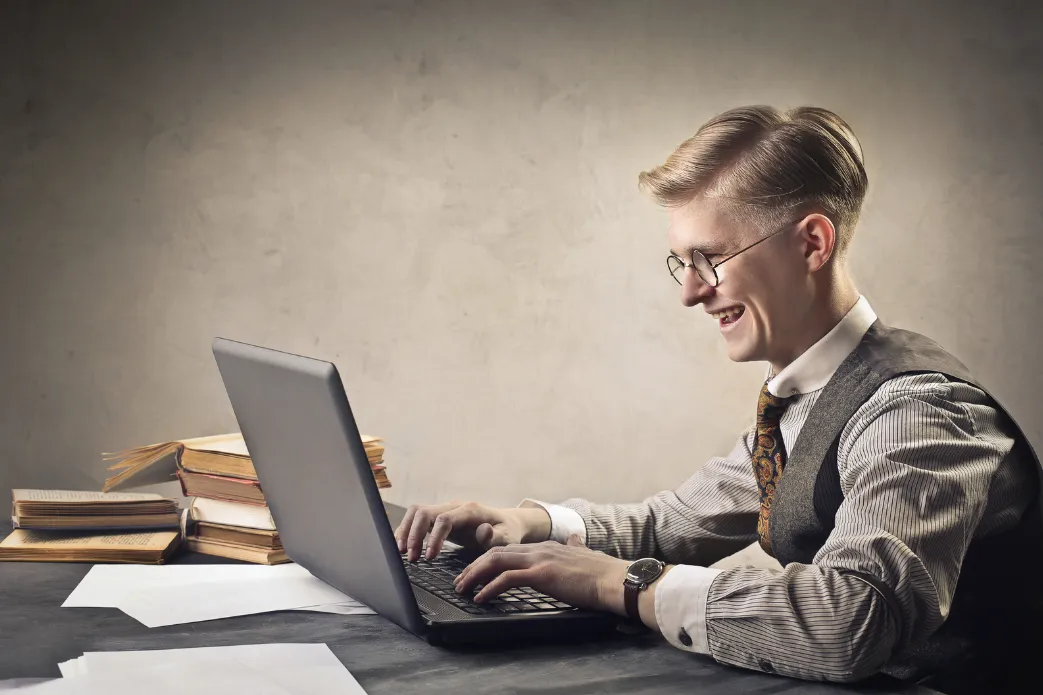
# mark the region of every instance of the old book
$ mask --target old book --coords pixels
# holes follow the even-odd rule
[[[0,543],[0,561],[29,561],[162,564],[179,545],[181,540],[181,530],[138,532],[132,532],[120,534],[94,535],[66,532],[16,529]]]
[[[230,433],[161,443],[103,455],[103,459],[117,462],[109,466],[109,471],[119,471],[105,481],[103,490],[107,491],[126,486],[132,478],[137,487],[172,481],[178,469],[195,473],[256,480],[257,476],[241,433]],[[384,445],[381,438],[362,434],[364,447],[371,466],[378,466],[383,463]]]
[[[177,502],[156,494],[134,493],[108,493],[85,491],[14,489],[12,493],[12,521],[16,528],[43,530],[79,530],[175,528],[179,526],[179,512]]]
[[[199,539],[259,547],[268,549],[277,548],[283,548],[277,531],[268,531],[216,524],[209,522],[195,522],[191,535]]]
[[[196,497],[189,503],[188,516],[192,521],[201,522],[208,522],[219,525],[270,531],[275,531],[276,527],[269,508],[266,506],[250,505],[214,499]]]
[[[196,473],[187,471],[179,470],[176,474],[180,481],[184,495],[190,497],[201,497],[260,506],[266,506],[266,501],[258,481],[245,479]]]
[[[195,535],[190,535],[186,537],[185,545],[188,550],[200,553],[260,564],[278,564],[290,561],[283,548],[265,548],[257,546],[224,542],[212,539],[202,538]]]

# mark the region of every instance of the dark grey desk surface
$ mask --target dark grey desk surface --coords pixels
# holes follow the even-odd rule
[[[88,564],[0,562],[0,679],[59,677],[57,664],[88,651],[137,650],[281,642],[326,642],[370,695],[457,692],[462,694],[509,693],[660,693],[821,695],[847,693],[900,693],[929,695],[935,691],[883,682],[854,687],[802,682],[723,666],[706,657],[688,655],[670,646],[658,635],[555,645],[540,644],[499,648],[449,650],[433,647],[379,616],[347,616],[302,612],[279,612],[153,629],[147,628],[116,609],[60,608],[61,604],[90,568]],[[181,551],[173,563],[224,561]],[[0,526],[0,538],[10,532],[10,523]]]

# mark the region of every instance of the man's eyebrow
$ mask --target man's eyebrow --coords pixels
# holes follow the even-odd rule
[[[693,251],[700,251],[704,256],[711,257],[709,256],[723,255],[725,252],[718,246],[705,247],[701,248],[691,245],[684,248],[682,253],[679,254],[671,249],[671,253],[683,257],[691,256]]]

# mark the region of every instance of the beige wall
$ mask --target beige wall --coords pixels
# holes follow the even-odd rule
[[[665,215],[636,191],[636,174],[659,161],[712,114],[741,103],[822,104],[847,117],[863,141],[871,185],[852,260],[859,287],[886,322],[927,333],[963,359],[1013,409],[1037,446],[1043,446],[1038,359],[1042,203],[1039,13],[923,2],[670,3],[656,2],[202,3],[25,2],[0,7],[0,486],[98,487],[104,476],[99,451],[236,428],[209,349],[216,334],[336,361],[364,431],[385,436],[393,502],[471,498],[511,505],[523,496],[633,500],[680,481],[709,456],[726,452],[752,415],[763,366],[728,362],[715,325],[700,311],[684,310],[665,268]]]

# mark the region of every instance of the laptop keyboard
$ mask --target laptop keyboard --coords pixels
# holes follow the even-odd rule
[[[411,563],[403,557],[403,563],[411,583],[473,615],[490,614],[500,615],[505,614],[535,613],[546,611],[572,609],[570,604],[565,603],[526,587],[511,589],[491,600],[481,603],[473,603],[472,596],[457,593],[453,583],[454,578],[469,564],[451,553],[443,553],[433,560],[420,559],[415,563]],[[475,594],[481,588],[480,584],[475,590]]]

